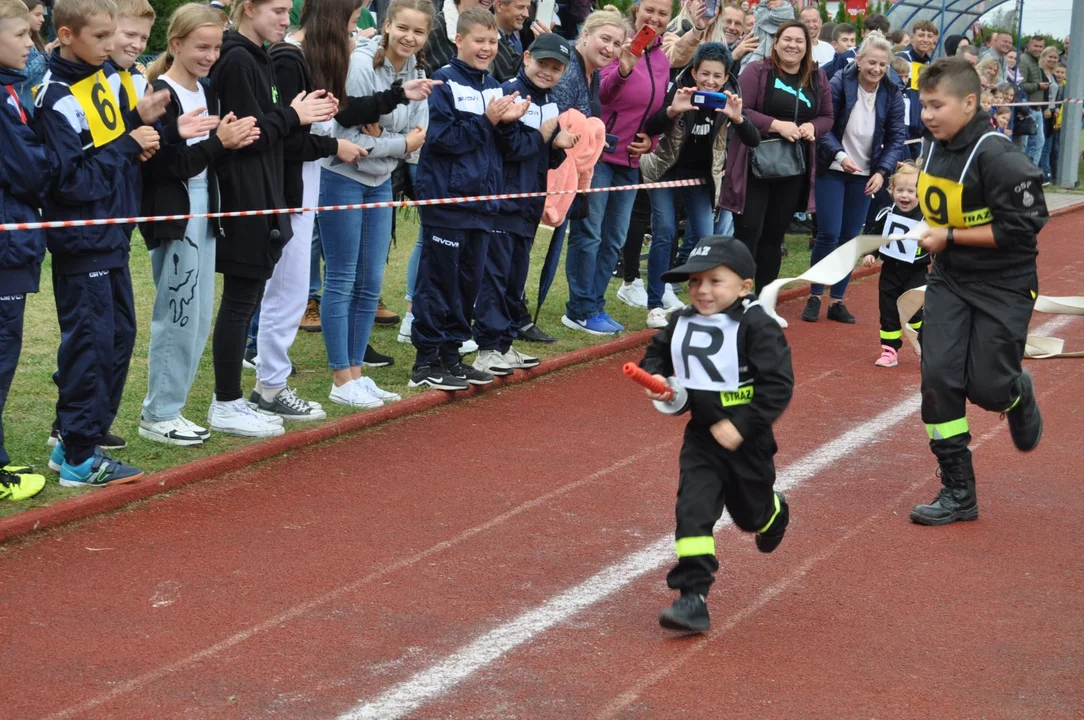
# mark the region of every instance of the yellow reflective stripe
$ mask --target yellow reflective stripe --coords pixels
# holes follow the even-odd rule
[[[922,321],[912,323],[908,323],[908,326],[912,329],[917,331],[918,330],[922,327]]]
[[[968,423],[965,417],[944,423],[927,424],[926,428],[930,439],[946,439],[967,433],[969,430]]]
[[[690,537],[680,538],[676,540],[676,553],[678,558],[707,555],[714,555],[714,540],[713,536],[696,536]]]
[[[1014,409],[1020,402],[1022,398],[1018,396],[1009,407],[1002,411],[1002,412],[1006,413]]]
[[[778,493],[773,493],[774,501],[774,511],[769,520],[762,528],[757,531],[758,534],[762,534],[768,530],[773,523],[780,512],[781,506]]]
[[[991,211],[988,207],[963,213],[963,218],[965,223],[968,227],[972,227],[991,223],[993,219]]]
[[[725,407],[730,407],[740,405],[746,405],[752,402],[754,394],[754,387],[751,385],[740,388],[738,391],[725,391],[720,393],[721,404]]]
[[[1038,296],[1035,290],[1030,290],[1031,297],[1034,301]]]
[[[897,340],[902,338],[902,330],[892,331],[880,330],[880,338],[884,340]]]

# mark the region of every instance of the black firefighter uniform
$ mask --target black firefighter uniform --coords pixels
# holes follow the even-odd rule
[[[676,549],[678,561],[666,577],[670,588],[706,595],[718,566],[714,550],[714,526],[726,508],[737,527],[750,532],[765,532],[781,513],[788,512],[773,489],[775,478],[774,455],[777,449],[771,425],[782,414],[792,397],[794,381],[789,347],[779,326],[750,294],[719,314],[703,317],[692,306],[673,313],[667,326],[654,336],[640,365],[648,373],[671,377],[689,392],[686,409],[691,411],[680,455],[680,479],[676,508]],[[728,451],[716,442],[710,430],[712,424],[728,418],[744,439],[737,451]]]

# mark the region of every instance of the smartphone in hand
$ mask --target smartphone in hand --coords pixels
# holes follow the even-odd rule
[[[645,49],[650,45],[655,38],[657,34],[656,30],[652,27],[645,24],[632,40],[629,48],[629,52],[636,57],[640,57]]]

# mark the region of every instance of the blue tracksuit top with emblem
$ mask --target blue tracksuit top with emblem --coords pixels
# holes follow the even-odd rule
[[[101,67],[65,60],[57,49],[52,55],[49,67],[35,98],[36,112],[32,123],[37,136],[60,158],[60,170],[43,199],[42,218],[46,221],[137,216],[140,206],[139,167],[141,147],[130,135],[126,116]],[[57,272],[68,274],[114,269],[127,265],[132,224],[51,229],[47,231],[47,245]]]
[[[433,74],[433,79],[444,81],[436,87],[428,99],[430,118],[426,139],[421,151],[414,189],[419,199],[489,195],[503,192],[503,149],[511,132],[507,122],[493,125],[485,116],[485,109],[490,101],[503,95],[500,85],[488,72],[475,69],[456,58]],[[495,201],[420,207],[423,226],[492,231],[499,204]]]

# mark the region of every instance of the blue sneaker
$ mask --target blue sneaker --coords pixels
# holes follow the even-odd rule
[[[49,470],[59,473],[65,463],[65,454],[62,442],[58,442],[52,449],[48,463]]]
[[[614,328],[615,332],[620,332],[625,330],[624,326],[616,321],[612,318],[606,313],[602,311],[598,316],[601,320],[609,325]]]
[[[76,467],[66,462],[61,466],[59,484],[65,487],[102,487],[133,482],[143,476],[143,471],[139,468],[125,464],[107,455],[101,449],[96,449],[94,455]]]
[[[594,335],[613,335],[617,330],[611,325],[602,320],[600,315],[584,320],[573,320],[566,315],[562,317],[562,324],[571,329],[577,330]]]

